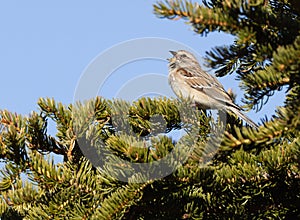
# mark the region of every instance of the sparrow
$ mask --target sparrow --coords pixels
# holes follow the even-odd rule
[[[171,87],[174,92],[178,97],[189,98],[193,100],[197,106],[203,109],[224,109],[232,112],[242,119],[249,125],[255,128],[258,128],[258,125],[252,121],[252,120],[242,113],[242,109],[234,103],[231,97],[225,90],[221,83],[217,79],[217,78],[203,71],[195,56],[191,53],[187,51],[183,50],[176,51],[169,51],[174,56],[168,59],[169,63],[169,71],[168,80]]]

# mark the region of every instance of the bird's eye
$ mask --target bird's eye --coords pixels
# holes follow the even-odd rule
[[[188,56],[185,54],[181,54],[181,58],[186,58]]]

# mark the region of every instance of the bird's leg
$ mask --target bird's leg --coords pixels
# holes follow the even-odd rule
[[[226,126],[227,122],[228,115],[227,111],[223,109],[219,109],[218,112],[218,117],[219,115],[218,120],[220,123],[224,123],[226,124],[222,126]]]

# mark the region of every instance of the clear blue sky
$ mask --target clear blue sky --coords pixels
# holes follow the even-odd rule
[[[201,56],[205,56],[205,51],[216,45],[229,44],[233,38],[219,33],[210,34],[206,37],[201,37],[193,32],[190,26],[185,25],[183,21],[173,21],[158,18],[154,15],[152,6],[156,1],[143,1],[139,0],[123,1],[101,1],[97,0],[81,1],[68,0],[60,1],[41,1],[33,0],[21,1],[12,0],[0,2],[0,25],[1,29],[0,42],[0,72],[1,76],[0,99],[0,109],[5,109],[23,114],[27,114],[37,109],[37,101],[39,97],[53,97],[58,101],[68,104],[72,102],[76,86],[82,73],[89,63],[99,54],[116,44],[136,38],[151,37],[168,38],[186,44],[198,52]],[[145,62],[145,65],[132,65],[131,70],[135,68],[138,73],[157,71],[155,64],[159,65],[158,69],[167,75],[167,63],[162,65],[158,62]],[[238,93],[238,104],[242,96],[237,86],[238,82],[234,81],[234,75],[220,79],[226,89],[231,88]],[[264,108],[262,112],[258,114],[251,111],[248,115],[256,121],[274,111],[274,104],[270,104],[269,107]]]

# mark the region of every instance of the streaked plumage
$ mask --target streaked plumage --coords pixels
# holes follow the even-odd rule
[[[241,112],[241,108],[235,104],[233,102],[229,94],[225,90],[220,82],[213,76],[209,74],[202,70],[195,56],[189,52],[182,50],[176,52],[172,51],[169,52],[174,56],[169,59],[169,82],[174,92],[178,96],[189,97],[193,99],[197,105],[204,109],[224,109],[231,111],[237,115],[241,118],[248,124],[256,128],[258,127],[254,122]]]

